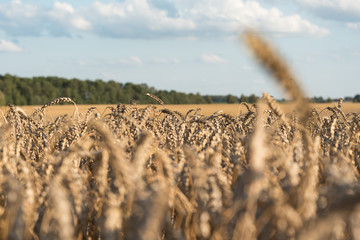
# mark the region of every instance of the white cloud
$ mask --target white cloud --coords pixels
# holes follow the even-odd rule
[[[80,30],[87,30],[91,29],[91,23],[78,14],[70,4],[66,3],[55,2],[52,10],[48,12],[49,17],[59,24],[66,28],[70,27],[73,28]]]
[[[194,5],[191,9],[187,10],[187,13],[194,19],[202,23],[204,29],[209,29],[213,28],[219,31],[224,31],[235,32],[242,28],[253,28],[263,30],[272,33],[297,34],[303,34],[319,36],[323,36],[329,33],[328,29],[321,28],[313,24],[296,14],[295,15],[285,16],[279,9],[275,8],[267,9],[263,7],[256,1],[245,1],[247,2],[230,0],[213,0],[210,5],[206,0],[201,0],[199,4]]]
[[[37,6],[32,4],[24,4],[19,0],[14,0],[9,3],[3,4],[0,5],[0,13],[4,16],[11,19],[14,18],[19,18],[17,17],[22,16],[25,18],[29,18],[33,17],[37,15],[39,11]]]
[[[184,31],[190,31],[195,29],[196,25],[193,20],[180,17],[169,17],[166,10],[159,9],[149,4],[148,0],[127,0],[123,2],[115,2],[105,3],[95,2],[90,8],[87,13],[92,20],[96,22],[97,28],[96,30],[98,34],[114,37],[157,37],[167,35],[182,35]]]
[[[6,33],[13,36],[38,36],[46,34],[57,36],[68,36],[79,31],[90,30],[91,28],[91,23],[84,18],[78,10],[74,9],[74,7],[67,3],[63,3],[56,1],[51,9],[31,3],[24,3],[19,0],[14,0],[8,3],[0,3],[0,28]]]
[[[71,19],[70,18],[70,22],[69,20],[71,26],[77,29],[82,30],[88,30],[92,28],[90,27],[92,27],[90,22],[86,21],[84,18],[80,17],[75,17]]]
[[[22,50],[22,48],[21,48],[15,44],[11,42],[3,40],[0,40],[0,52],[21,52]]]
[[[360,12],[360,2],[356,0],[297,0],[300,4],[313,8],[323,8],[336,9],[349,12]]]
[[[201,61],[205,63],[224,63],[225,61],[224,59],[217,55],[213,54],[203,54],[201,57]]]
[[[312,12],[321,17],[334,20],[345,21],[351,21],[360,19],[360,1],[356,0],[297,0],[297,4],[298,3],[306,9]]]
[[[0,3],[0,29],[9,34],[14,36],[23,35],[27,36],[28,35],[38,35],[39,32],[41,32],[43,23],[41,10],[34,4],[24,4],[19,0],[15,0],[8,3]]]
[[[71,7],[73,6],[67,3],[63,3],[59,2],[56,1],[54,4],[54,9],[59,10],[57,11],[65,12],[71,14],[73,14],[75,11],[73,7]]]
[[[239,30],[250,27],[271,33],[292,34],[302,34],[316,36],[324,36],[330,32],[326,29],[318,26],[308,21],[299,15],[286,15],[277,8],[267,9],[255,1],[227,0],[196,0],[176,0],[170,1],[148,0],[132,0],[116,1],[104,3],[99,1],[76,8],[70,4],[56,1],[50,9],[39,5],[23,3],[19,0],[14,0],[9,3],[0,3],[0,28],[10,35],[39,35],[48,34],[56,36],[77,34],[87,31],[103,37],[130,38],[159,38],[163,37],[192,38],[236,35]],[[299,0],[306,4],[307,0]]]
[[[360,28],[360,22],[354,23],[356,22],[348,22],[350,23],[346,23],[346,26],[351,29],[355,29],[355,30]]]
[[[139,57],[135,56],[129,56],[131,57],[116,59],[110,60],[106,60],[106,63],[110,65],[141,65],[143,62]]]

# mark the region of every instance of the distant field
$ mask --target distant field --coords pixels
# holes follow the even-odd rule
[[[221,110],[226,113],[233,115],[238,115],[247,111],[244,105],[236,104],[207,104],[203,105],[165,105],[165,108],[178,111],[185,114],[188,110],[200,108],[200,113],[204,115],[210,115],[217,111]],[[66,114],[71,114],[74,110],[74,106],[70,104],[65,105],[57,105],[46,108],[45,112],[48,117],[55,117],[59,115]],[[100,114],[107,114],[110,110],[105,108],[110,106],[114,107],[117,105],[112,105],[77,105],[78,109],[80,113],[84,113],[91,107],[96,107]],[[343,113],[356,112],[360,112],[360,103],[343,103],[342,107]],[[336,105],[335,101],[333,103],[311,104],[311,108],[316,108],[319,112],[329,106],[332,107]],[[288,103],[280,104],[284,112],[292,112],[293,108],[292,104]],[[36,109],[42,106],[19,106],[23,109],[28,113],[32,113]],[[1,107],[2,112],[6,112],[9,108],[7,107]],[[138,108],[146,107],[148,105],[138,105]],[[159,109],[164,108],[160,105],[154,105]],[[328,111],[323,111],[321,115],[328,114]]]

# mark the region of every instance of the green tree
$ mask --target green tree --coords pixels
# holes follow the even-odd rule
[[[205,98],[206,103],[208,104],[212,104],[213,102],[212,98],[210,97],[212,96],[206,95]]]
[[[228,95],[227,96],[226,102],[230,104],[237,103],[238,101],[236,97],[230,94]]]
[[[196,93],[195,98],[195,103],[198,104],[202,104],[206,103],[204,99],[200,94],[201,93]]]
[[[354,96],[353,101],[354,102],[360,102],[360,94],[358,94]]]
[[[248,100],[248,98],[243,94],[241,94],[239,101],[240,103],[245,102],[249,101]]]
[[[251,94],[248,98],[248,102],[251,103],[256,103],[258,101],[258,97],[254,94]]]

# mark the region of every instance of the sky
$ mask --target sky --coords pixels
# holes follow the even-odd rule
[[[286,60],[309,97],[318,96],[335,98],[360,95],[360,0],[185,0],[113,0],[101,1],[79,0],[74,1],[26,0],[0,0],[0,75],[8,73],[22,77],[43,76],[54,76],[93,80],[100,79],[121,82],[144,83],[159,90],[174,90],[189,93],[220,95],[232,94],[236,96],[255,94],[260,96],[264,91],[278,98],[287,97],[273,80],[254,59],[242,40],[243,33],[248,29],[256,30],[272,43],[282,57]]]

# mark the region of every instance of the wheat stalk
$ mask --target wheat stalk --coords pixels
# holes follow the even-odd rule
[[[300,115],[301,120],[305,125],[307,120],[309,108],[303,91],[300,87],[294,75],[290,70],[288,66],[285,62],[268,42],[266,42],[259,34],[249,31],[244,34],[244,40],[247,45],[249,49],[251,49],[257,59],[267,71],[273,75],[277,81],[296,102],[297,107]]]

